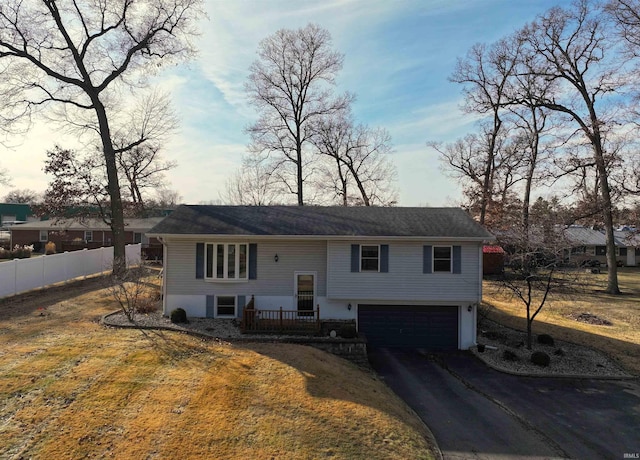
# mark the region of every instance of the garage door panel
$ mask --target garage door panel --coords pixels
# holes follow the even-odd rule
[[[387,347],[403,347],[437,349],[458,349],[458,307],[370,305],[358,305],[358,329],[365,334],[370,346]]]

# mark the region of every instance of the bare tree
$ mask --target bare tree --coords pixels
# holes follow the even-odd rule
[[[274,178],[274,173],[262,157],[249,155],[244,158],[243,163],[239,170],[231,177],[227,181],[225,185],[225,190],[221,195],[221,201],[228,204],[237,205],[246,205],[263,206],[283,203],[283,199],[286,194],[281,188],[282,182]]]
[[[0,186],[6,186],[10,184],[10,178],[9,173],[6,169],[0,168]]]
[[[118,165],[127,182],[128,195],[133,205],[141,211],[145,210],[145,202],[149,197],[145,192],[148,190],[156,190],[165,186],[165,172],[175,167],[178,163],[169,161],[163,161],[160,156],[159,152],[159,148],[152,145],[140,145],[124,151],[117,155]]]
[[[253,104],[259,111],[259,120],[247,129],[252,139],[250,151],[268,156],[272,162],[272,170],[280,172],[272,177],[281,179],[284,184],[297,198],[298,205],[304,205],[304,183],[308,174],[303,170],[310,158],[305,158],[306,146],[312,133],[310,129],[314,121],[320,117],[334,114],[345,108],[353,97],[346,95],[335,98],[331,90],[336,74],[342,69],[343,55],[331,50],[331,38],[328,31],[314,24],[296,30],[282,29],[260,42],[258,53],[259,58],[250,66],[250,76],[245,88]]]
[[[619,294],[613,229],[612,202],[606,156],[605,135],[613,121],[607,118],[603,106],[608,103],[614,105],[615,97],[608,101],[607,96],[612,95],[624,84],[620,76],[620,64],[614,57],[614,44],[594,6],[585,0],[574,3],[572,9],[553,8],[523,29],[521,36],[526,43],[527,52],[521,61],[522,65],[521,74],[542,76],[548,85],[538,93],[532,95],[536,105],[546,108],[573,121],[591,145],[593,157],[599,180],[599,191],[602,202],[607,248],[608,279],[607,293]]]
[[[486,148],[476,152],[482,156],[476,161],[481,163],[481,175],[475,174],[476,177],[481,177],[479,221],[484,224],[488,206],[491,198],[492,188],[493,169],[495,165],[495,157],[503,123],[501,113],[507,101],[506,96],[510,79],[514,72],[518,57],[519,50],[517,46],[514,48],[514,42],[503,39],[489,47],[482,44],[476,44],[470,50],[465,59],[459,59],[450,80],[465,85],[465,110],[470,113],[486,114],[491,119],[484,130],[486,137]]]
[[[314,135],[311,140],[318,152],[329,159],[329,163],[324,170],[322,181],[340,200],[343,206],[358,204],[366,206],[378,205],[387,206],[395,204],[397,196],[394,182],[397,176],[395,167],[388,157],[391,152],[391,137],[385,129],[372,129],[364,125],[355,125],[350,114],[345,111],[337,116],[325,117],[314,126]],[[356,194],[351,193],[352,188],[356,190]]]
[[[632,56],[636,57],[640,57],[640,0],[610,0],[606,6],[606,11],[610,13],[621,37],[627,45],[627,49]]]
[[[115,271],[125,270],[124,219],[115,148],[113,144],[110,106],[118,97],[122,88],[144,80],[145,72],[163,63],[184,58],[193,51],[189,38],[194,34],[194,23],[200,14],[201,0],[116,0],[105,2],[101,0],[71,1],[35,0],[4,0],[0,6],[0,61],[11,67],[11,74],[0,83],[1,92],[12,91],[21,96],[2,109],[13,116],[21,113],[26,117],[41,109],[52,108],[49,112],[60,121],[79,127],[90,114],[92,121],[88,127],[97,126],[107,178],[110,210],[108,214],[113,234]]]
[[[27,204],[34,205],[41,201],[41,197],[39,193],[33,190],[29,189],[13,189],[4,196],[3,201],[7,203]]]
[[[500,242],[512,248],[513,252],[510,256],[510,264],[512,268],[506,270],[502,278],[502,286],[511,292],[522,304],[526,310],[527,333],[527,349],[532,350],[532,328],[533,322],[546,304],[553,292],[565,291],[570,287],[576,285],[577,272],[563,269],[562,260],[564,252],[570,246],[566,244],[556,244],[547,240],[535,245],[531,244],[532,235],[529,233],[516,240],[512,238]],[[563,241],[561,234],[556,236],[559,243]]]

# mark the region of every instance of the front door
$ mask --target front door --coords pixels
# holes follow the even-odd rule
[[[315,274],[311,273],[296,273],[295,277],[296,277],[295,283],[296,293],[295,291],[298,314],[300,316],[312,316],[314,307],[315,285]]]

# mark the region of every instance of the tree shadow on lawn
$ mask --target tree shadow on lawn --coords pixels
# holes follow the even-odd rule
[[[22,316],[31,315],[39,309],[44,309],[63,301],[70,300],[93,291],[99,290],[105,287],[105,276],[101,275],[94,277],[75,281],[65,284],[56,285],[35,290],[0,299],[0,318],[6,319],[10,319]]]
[[[546,322],[536,319],[532,325],[534,336],[543,333],[549,334],[555,339],[573,343],[595,349],[606,355],[634,376],[640,376],[640,345],[591,332]],[[493,306],[487,317],[492,320],[509,327],[522,331],[526,331],[526,318],[517,317],[503,312]],[[593,326],[606,328],[608,326]]]
[[[395,401],[395,394],[373,373],[337,356],[308,345],[278,343],[248,342],[233,344],[239,348],[249,350],[284,364],[294,369],[304,378],[307,392],[313,397],[348,401],[383,411],[401,420],[405,419],[408,414],[398,412],[399,405],[382,407],[378,403],[385,400]],[[383,396],[372,404],[372,396]],[[297,351],[304,349],[304,353]]]

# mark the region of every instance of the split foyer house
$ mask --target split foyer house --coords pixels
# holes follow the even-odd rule
[[[318,310],[321,320],[355,320],[358,329],[373,346],[401,346],[452,349],[466,349],[475,344],[477,306],[482,296],[482,245],[494,238],[461,209],[447,208],[269,206],[262,207],[234,206],[182,205],[149,231],[148,235],[162,241],[164,254],[163,287],[163,313],[168,316],[173,309],[182,307],[191,317],[240,318],[247,303],[253,298],[256,309],[283,309],[296,311],[299,316],[308,315],[310,310]]]

